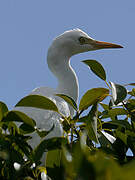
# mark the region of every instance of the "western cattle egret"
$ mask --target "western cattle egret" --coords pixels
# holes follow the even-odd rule
[[[47,59],[48,66],[51,71],[56,77],[58,81],[58,86],[55,90],[51,88],[47,87],[42,87],[34,89],[31,94],[36,94],[48,97],[49,98],[56,104],[60,112],[64,115],[68,117],[69,115],[73,116],[74,111],[73,110],[64,100],[59,97],[55,96],[56,93],[64,94],[69,96],[74,99],[76,103],[78,99],[78,80],[76,75],[70,64],[70,59],[73,55],[89,51],[108,48],[122,48],[122,46],[110,43],[105,42],[97,41],[86,34],[86,33],[79,29],[74,29],[65,32],[54,39],[51,45],[48,50]],[[55,112],[46,110],[27,107],[17,107],[17,109],[23,112],[35,120],[37,124],[37,127],[43,129],[48,130],[54,125],[55,126],[53,130],[48,134],[46,138],[57,137],[59,137],[63,135],[63,130],[60,121],[60,115]],[[33,137],[30,143],[34,147],[38,144],[40,143],[40,137],[35,133],[33,133]],[[44,163],[44,158],[43,161]]]

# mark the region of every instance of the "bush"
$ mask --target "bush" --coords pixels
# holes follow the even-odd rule
[[[88,90],[82,97],[80,101],[79,108],[76,104],[73,99],[63,94],[56,94],[70,104],[76,112],[74,117],[64,117],[58,110],[57,106],[48,98],[38,95],[31,95],[24,98],[18,102],[16,106],[27,106],[50,110],[54,111],[60,114],[64,131],[64,137],[47,139],[43,139],[49,132],[53,130],[54,126],[48,131],[40,130],[36,127],[36,122],[25,114],[15,110],[9,111],[6,105],[2,102],[0,102],[0,179],[3,180],[14,179],[18,180],[25,179],[41,179],[46,179],[87,180],[118,180],[120,179],[125,180],[130,179],[130,180],[134,179],[135,173],[135,162],[134,158],[135,152],[135,91],[134,87],[131,91],[127,91],[126,86],[135,86],[135,83],[131,83],[124,86],[110,82],[108,83],[106,79],[106,74],[104,69],[101,64],[94,60],[83,61],[96,75],[104,81],[108,88],[101,87]],[[35,132],[41,137],[41,141],[37,147],[33,149],[28,142],[33,132]],[[48,153],[45,167],[40,166],[40,160],[45,150],[48,150]],[[20,126],[16,126],[16,122],[21,122]]]

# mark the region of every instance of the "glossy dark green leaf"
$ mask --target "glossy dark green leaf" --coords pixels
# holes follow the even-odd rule
[[[1,121],[4,115],[4,114],[8,112],[8,108],[5,103],[4,103],[0,101],[0,121]]]
[[[50,100],[50,99],[44,96],[38,95],[30,95],[28,96],[27,96],[20,100],[16,105],[16,106],[20,106],[31,107],[38,108],[42,109],[55,111],[58,112],[58,109],[54,102]]]
[[[10,111],[9,111],[3,120],[4,121],[11,121],[24,122],[26,124],[31,125],[29,126],[34,127],[36,125],[35,121],[28,116],[22,112],[14,110]]]
[[[110,83],[112,87],[112,99],[114,104],[116,105],[123,101],[126,97],[127,95],[127,91],[125,87],[121,85],[113,83],[114,82],[110,82]]]
[[[126,145],[127,143],[127,134],[120,132],[122,131],[116,130],[115,132],[116,136],[122,140]]]
[[[67,143],[66,139],[62,137],[53,137],[55,138],[47,139],[46,139],[42,141],[41,142],[35,149],[33,152],[33,157],[36,163],[37,162],[41,159],[41,158],[44,152],[46,152],[50,150],[61,149],[61,147],[62,145]]]
[[[106,79],[106,73],[103,67],[100,63],[95,60],[86,60],[82,61],[82,62],[89,66],[90,69],[100,78],[105,81]]]
[[[88,135],[90,139],[91,140],[96,141],[94,142],[98,143],[97,130],[97,115],[98,109],[97,108],[97,104],[96,104],[94,105],[93,105],[89,113],[86,123],[86,127],[88,134]]]
[[[86,109],[90,106],[96,103],[97,102],[99,102],[106,98],[109,94],[109,90],[105,88],[95,88],[88,90],[83,96],[80,101],[79,108],[79,110],[83,110]]]
[[[70,97],[66,95],[62,94],[56,94],[56,96],[58,96],[62,98],[63,99],[77,111],[77,105],[74,100]]]
[[[27,124],[23,123],[24,124],[21,124],[19,128],[20,128],[20,132],[24,134],[29,134],[34,132],[35,130],[35,128]]]

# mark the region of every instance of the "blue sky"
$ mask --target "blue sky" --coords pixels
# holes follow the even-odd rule
[[[52,41],[53,38],[67,30],[75,28],[79,28],[83,30],[95,39],[105,41],[111,42],[123,45],[124,49],[101,50],[78,55],[72,58],[71,63],[77,74],[80,86],[80,97],[89,89],[95,87],[104,86],[104,82],[94,75],[89,70],[81,61],[87,59],[96,59],[103,65],[107,73],[107,79],[116,83],[124,84],[131,82],[135,82],[135,57],[134,53],[135,35],[135,25],[134,21],[135,17],[135,1],[133,0],[126,1],[120,0],[114,0],[110,1],[106,0],[98,1],[100,0],[85,0],[81,1],[77,0],[70,0],[66,1],[62,0],[1,0],[0,3],[0,101],[3,101],[11,108],[23,97],[30,93],[36,87],[44,86],[57,87],[57,82],[54,76],[52,75],[47,66],[46,59],[47,50]]]

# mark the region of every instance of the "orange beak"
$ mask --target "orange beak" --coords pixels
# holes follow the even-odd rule
[[[112,48],[124,48],[120,45],[119,45],[111,43],[99,41],[94,40],[93,43],[93,47],[97,49],[101,49]]]

